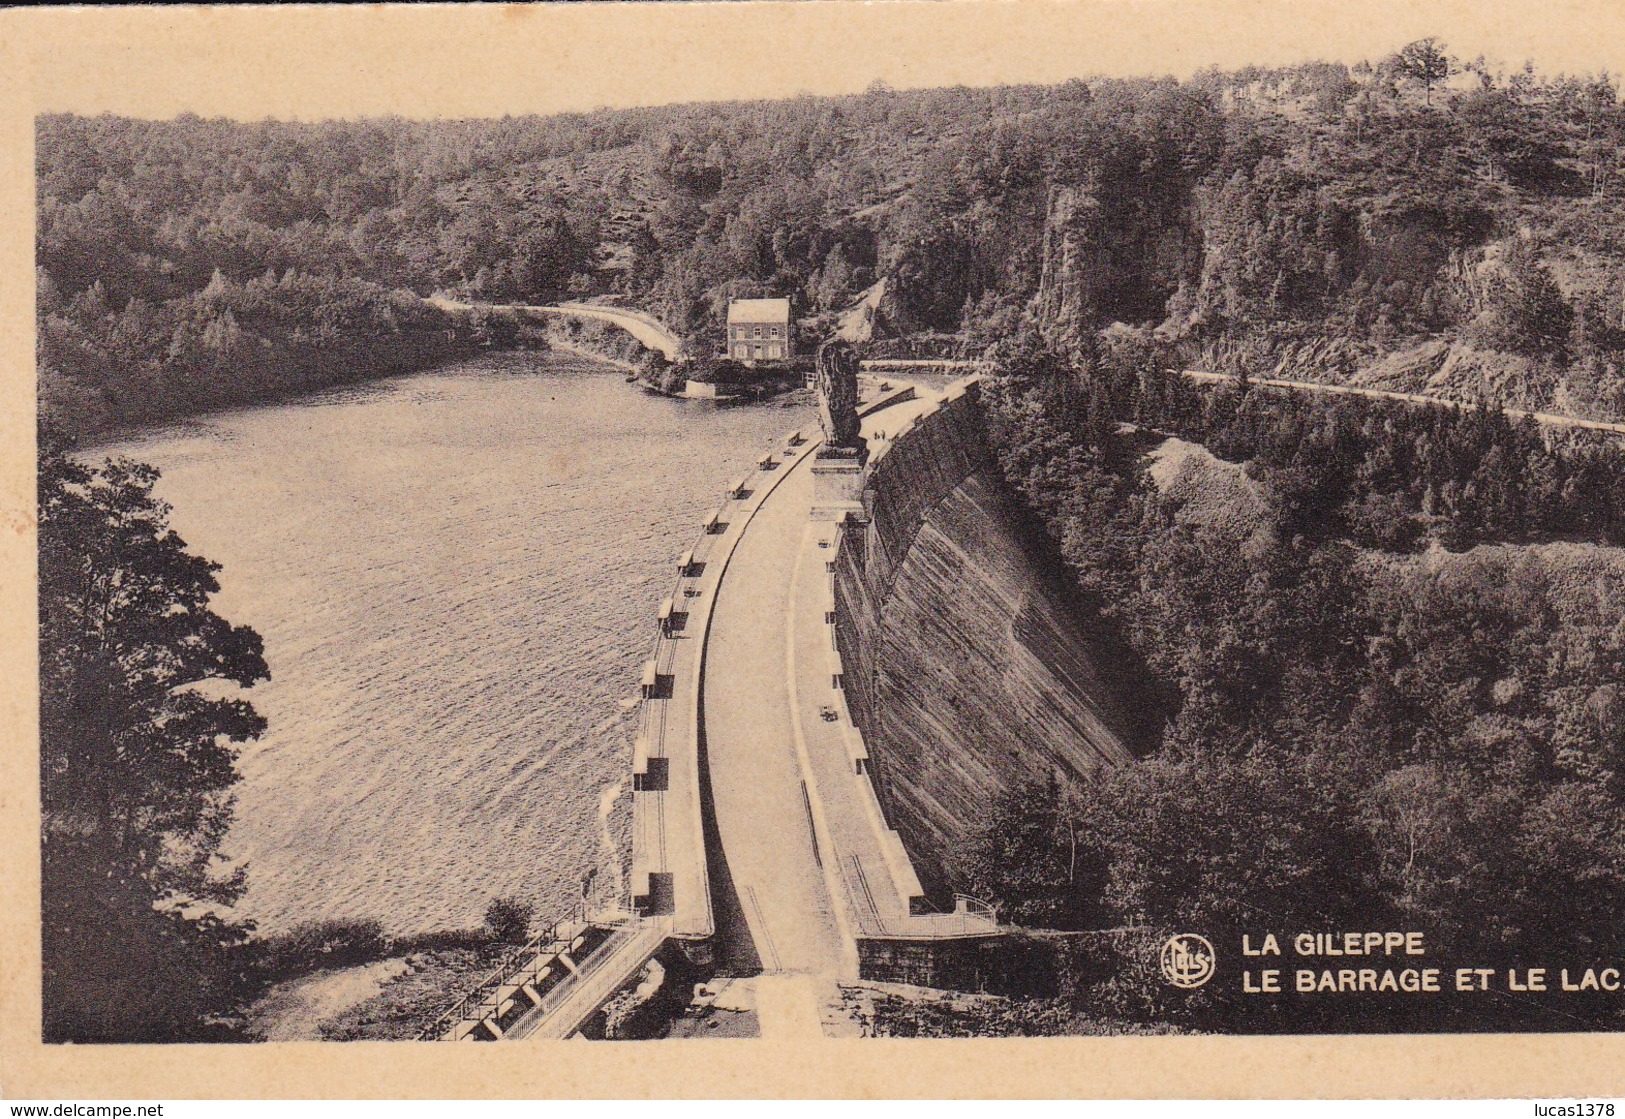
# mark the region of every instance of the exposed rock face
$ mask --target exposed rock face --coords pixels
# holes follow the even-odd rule
[[[1490,304],[1493,287],[1504,279],[1505,269],[1503,262],[1506,247],[1498,242],[1477,248],[1452,250],[1441,267],[1442,286],[1461,309],[1461,319],[1465,321],[1484,311]]]
[[[1524,356],[1474,347],[1470,343],[1435,338],[1416,347],[1393,353],[1346,379],[1352,384],[1391,391],[1422,394],[1469,405],[1486,399],[1514,407],[1539,410],[1552,408],[1552,384],[1539,377],[1531,361]]]
[[[853,344],[863,344],[875,337],[877,328],[884,329],[889,316],[889,304],[895,303],[895,295],[888,299],[889,277],[882,276],[878,281],[866,289],[841,312],[837,319],[836,337]]]
[[[1147,472],[1158,493],[1176,505],[1175,521],[1220,536],[1239,545],[1269,531],[1268,507],[1258,484],[1248,477],[1243,466],[1218,459],[1205,446],[1171,437],[1146,454]]]
[[[984,444],[980,410],[973,398],[964,396],[925,418],[875,462],[865,499],[870,523],[848,529],[836,565],[837,641],[845,668],[848,704],[870,751],[873,779],[889,824],[899,832],[927,891],[941,903],[945,898],[950,857],[987,823],[999,792],[1058,772],[1084,779],[1099,767],[1130,760],[1125,720],[1063,584],[1046,569]]]
[[[1184,283],[1193,283],[1201,270],[1201,238],[1188,205],[1131,205],[1125,198],[1107,206],[1092,185],[1055,185],[1050,188],[1043,238],[1040,283],[1031,310],[1046,342],[1062,351],[1074,348],[1096,329],[1115,320],[1130,322],[1160,321],[1167,312],[1169,300]]]
[[[1043,238],[1041,278],[1033,309],[1041,334],[1050,346],[1063,350],[1075,347],[1099,320],[1101,284],[1110,263],[1103,244],[1101,207],[1092,194],[1071,186],[1051,186]]]

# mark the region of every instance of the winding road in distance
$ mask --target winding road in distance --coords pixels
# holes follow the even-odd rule
[[[528,314],[549,314],[567,317],[590,318],[611,323],[624,329],[643,345],[664,355],[668,361],[675,361],[682,348],[682,340],[656,319],[640,311],[606,305],[571,302],[549,305],[503,304],[472,304],[435,296],[426,300],[443,310],[454,312],[471,312],[477,310],[489,310]]]
[[[1444,398],[1422,394],[1405,393],[1355,386],[1327,384],[1278,379],[1249,378],[1249,383],[1258,386],[1381,399],[1426,405],[1442,405],[1454,408],[1471,407]],[[1589,420],[1549,413],[1502,407],[1503,413],[1516,419],[1531,418],[1541,425],[1601,431],[1625,436],[1625,424]],[[1192,370],[1172,371],[1191,380],[1203,383],[1213,383],[1239,380],[1236,375]]]
[[[648,348],[660,352],[670,361],[675,361],[683,346],[682,340],[656,318],[641,311],[607,305],[573,302],[549,305],[501,304],[471,304],[436,296],[427,301],[446,311],[470,312],[479,309],[597,319],[619,326]],[[1406,393],[1364,387],[1255,377],[1248,383],[1264,387],[1390,400],[1422,405],[1441,405],[1456,408],[1471,406],[1427,394]],[[1625,435],[1625,423],[1606,422],[1503,406],[1503,413],[1516,419],[1530,418],[1544,426],[1600,431],[1616,435]],[[1188,379],[1202,383],[1235,382],[1237,375],[1193,370],[1170,370]],[[973,366],[975,362],[929,363]],[[927,363],[891,362],[892,366]]]

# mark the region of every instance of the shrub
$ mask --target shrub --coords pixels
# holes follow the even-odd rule
[[[380,922],[374,919],[358,920],[335,919],[299,925],[285,934],[266,940],[260,951],[260,967],[272,981],[324,969],[350,966],[375,960],[387,954],[390,946]]]
[[[492,940],[522,944],[528,937],[530,924],[534,913],[534,906],[511,895],[494,899],[487,909],[484,920],[485,929]]]
[[[672,365],[665,368],[659,376],[659,386],[662,392],[675,393],[683,389],[687,377],[685,371],[689,367],[682,365]]]

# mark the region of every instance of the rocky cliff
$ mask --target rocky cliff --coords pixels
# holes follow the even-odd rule
[[[1048,194],[1041,252],[1039,287],[1033,302],[1033,316],[1048,344],[1068,351],[1101,326],[1115,320],[1134,322],[1161,320],[1172,295],[1201,269],[1202,241],[1188,208],[1173,200],[1131,207],[1124,198],[1102,201],[1102,192],[1090,184],[1052,186]]]

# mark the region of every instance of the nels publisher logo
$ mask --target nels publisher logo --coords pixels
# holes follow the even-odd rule
[[[1171,985],[1183,989],[1199,988],[1211,979],[1215,969],[1215,952],[1209,941],[1197,934],[1175,934],[1163,945],[1160,958],[1161,972]]]

